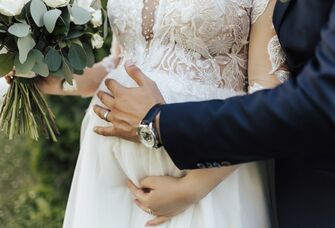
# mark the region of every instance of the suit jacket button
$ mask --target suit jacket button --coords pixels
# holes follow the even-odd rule
[[[213,168],[213,167],[212,163],[206,162],[206,167],[209,168]]]
[[[216,162],[214,162],[213,165],[214,167],[221,168],[222,167],[220,163]]]
[[[197,167],[201,169],[205,169],[207,167],[202,163],[197,163]]]
[[[222,161],[221,164],[221,166],[231,166],[231,163],[226,161]]]

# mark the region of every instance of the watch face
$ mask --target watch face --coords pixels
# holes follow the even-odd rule
[[[141,143],[147,147],[152,148],[156,145],[156,140],[155,135],[152,129],[148,126],[141,126],[139,129],[138,134],[139,132],[139,136]]]

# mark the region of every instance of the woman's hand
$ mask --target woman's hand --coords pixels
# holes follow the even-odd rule
[[[229,166],[229,167],[195,170],[189,171],[186,176],[178,178],[176,177],[165,176],[147,177],[142,180],[139,187],[135,186],[132,182],[128,182],[128,187],[135,197],[135,203],[142,209],[148,213],[151,213],[157,217],[150,221],[145,225],[150,226],[155,226],[166,222],[175,216],[185,211],[189,207],[202,199],[226,178],[238,168],[238,166]]]
[[[133,183],[129,181],[128,186],[130,190],[135,197],[135,203],[142,209],[148,213],[152,212],[151,213],[157,217],[152,220],[147,222],[146,226],[154,226],[162,224],[166,222],[171,218],[181,213],[186,210],[189,206],[198,201],[198,199],[194,193],[195,189],[191,186],[187,185],[187,181],[182,178],[171,177],[167,176],[162,176],[160,177],[148,177],[144,179],[140,182],[140,188],[136,187]]]
[[[62,87],[61,88],[62,79],[58,77],[54,77],[50,76],[50,77],[43,78],[45,77],[39,77],[37,81],[38,86],[42,93],[49,94],[59,94]],[[13,77],[15,77],[15,70],[12,70],[11,72],[4,76],[5,79],[8,84],[11,84],[13,80]]]
[[[13,77],[15,74],[15,70],[13,70],[6,75],[4,77],[7,83],[10,84],[12,83]]]

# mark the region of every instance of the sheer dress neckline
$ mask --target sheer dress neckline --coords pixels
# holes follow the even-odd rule
[[[141,19],[141,25],[142,35],[145,41],[147,47],[149,46],[154,37],[154,28],[157,16],[156,17],[159,5],[159,0],[142,0],[143,2],[142,12]]]

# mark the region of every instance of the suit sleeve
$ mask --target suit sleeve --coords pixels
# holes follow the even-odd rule
[[[215,100],[202,102],[171,104],[164,106],[161,112],[160,125],[162,141],[171,158],[180,169],[188,169],[199,168],[202,163],[214,163],[236,164],[258,160],[288,158],[312,158],[316,156],[335,156],[335,7],[333,7],[328,24],[321,34],[321,40],[316,49],[314,57],[310,60],[302,72],[295,78],[272,90],[261,91],[252,95],[237,97],[225,100]]]

